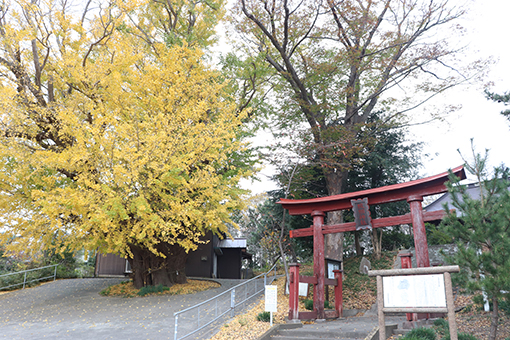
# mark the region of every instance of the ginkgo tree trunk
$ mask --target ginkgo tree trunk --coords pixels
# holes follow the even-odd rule
[[[187,253],[195,249],[206,231],[226,235],[231,211],[243,206],[238,181],[249,174],[249,162],[242,161],[246,146],[242,142],[241,123],[245,114],[237,110],[216,73],[205,66],[200,48],[210,36],[210,32],[188,43],[189,37],[198,34],[192,29],[208,16],[216,15],[213,1],[194,7],[201,2],[169,1],[166,5],[186,9],[176,23],[169,16],[179,12],[155,8],[154,1],[130,1],[89,3],[74,7],[66,3],[60,8],[53,2],[15,1],[0,8],[0,142],[0,184],[1,242],[7,243],[7,251],[37,254],[41,249],[56,248],[61,251],[83,249],[118,253],[127,257],[132,265],[135,286],[182,283],[186,281],[185,268]],[[154,13],[168,13],[169,18],[157,18]],[[76,8],[83,8],[83,13],[76,14]]]

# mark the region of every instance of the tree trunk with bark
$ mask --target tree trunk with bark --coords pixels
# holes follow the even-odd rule
[[[339,261],[343,261],[343,245],[344,237],[343,233],[337,233],[333,234],[325,234],[325,257],[331,259]],[[329,195],[334,195],[341,194],[343,190],[343,183],[347,176],[347,171],[340,171],[336,169],[325,171],[327,190]],[[339,224],[343,222],[343,216],[342,211],[332,211],[327,213],[327,224],[330,225]]]
[[[492,299],[493,309],[493,310],[491,314],[491,322],[490,329],[489,340],[496,340],[497,332],[497,328],[499,321],[499,310],[498,299],[496,295],[496,293]]]
[[[184,249],[178,245],[173,245],[160,243],[156,249],[166,257],[156,255],[149,250],[138,245],[129,245],[134,258],[128,258],[132,271],[131,277],[135,288],[139,289],[145,286],[156,286],[160,284],[169,287],[175,284],[182,284],[187,282],[185,270],[185,266],[188,254]]]
[[[354,234],[354,240],[355,246],[356,256],[362,256],[363,254],[362,247],[361,249],[360,236],[361,232],[359,231],[355,231]]]
[[[375,257],[376,259],[380,259],[381,258],[382,248],[382,235],[383,231],[382,228],[380,229],[374,229],[370,232],[372,244],[374,252]]]

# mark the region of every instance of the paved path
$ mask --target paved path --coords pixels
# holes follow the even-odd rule
[[[99,295],[100,291],[110,285],[120,283],[124,278],[91,278],[89,279],[74,279],[51,282],[32,288],[6,293],[0,295],[0,339],[152,339],[173,339],[174,313],[210,298],[242,282],[241,280],[216,280],[222,284],[221,287],[190,295],[165,295],[134,298],[106,297]]]

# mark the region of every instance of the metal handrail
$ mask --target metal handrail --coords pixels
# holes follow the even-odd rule
[[[235,308],[249,300],[255,296],[259,293],[264,290],[266,284],[272,283],[276,277],[276,262],[272,268],[265,273],[259,275],[253,278],[235,286],[213,297],[198,304],[187,308],[178,312],[174,313],[175,320],[174,335],[174,340],[182,339],[199,331],[206,327],[220,318],[229,312],[231,313],[231,317],[235,316],[234,315]],[[212,320],[208,322],[203,325],[179,338],[178,335],[178,325],[179,315],[194,309],[198,309],[198,314],[200,317],[200,306],[207,304],[215,300],[217,305],[217,300],[221,297],[226,294],[230,294],[231,301],[230,305],[230,309],[228,309],[224,312],[220,314],[215,316]],[[245,296],[243,300],[236,303],[235,298],[235,293],[236,289],[240,288],[247,285],[253,281],[261,278],[263,275],[264,279],[264,286],[259,290],[249,297]],[[269,283],[267,281],[267,277],[274,269],[274,275]],[[198,323],[200,319],[198,316]]]
[[[0,287],[0,290],[17,286],[22,285],[23,285],[23,289],[25,288],[27,283],[53,278],[53,281],[57,280],[56,279],[56,275],[58,263],[54,265],[51,265],[42,267],[15,272],[0,275],[0,278],[9,276],[14,275],[23,274],[24,272],[24,277],[23,282],[18,283],[2,287]],[[32,271],[43,270],[41,269],[52,268],[50,267],[55,267],[53,275],[39,278],[27,281],[27,273]]]

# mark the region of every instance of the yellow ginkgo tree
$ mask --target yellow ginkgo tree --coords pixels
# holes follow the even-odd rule
[[[227,96],[218,74],[206,67],[201,49],[212,38],[206,24],[222,14],[218,1],[167,1],[165,6],[180,6],[182,14],[172,22],[169,11],[153,1],[105,1],[82,3],[77,6],[58,7],[54,1],[18,1],[0,5],[0,206],[1,240],[10,252],[36,253],[43,249],[72,250],[84,249],[118,253],[128,257],[132,267],[135,286],[182,283],[186,280],[184,269],[188,251],[194,250],[207,230],[219,234],[226,233],[231,211],[242,206],[238,181],[249,174],[249,162],[244,160],[241,125],[244,115]]]

